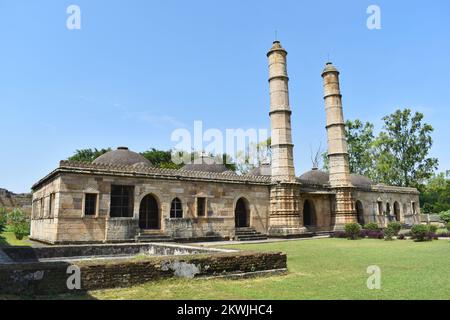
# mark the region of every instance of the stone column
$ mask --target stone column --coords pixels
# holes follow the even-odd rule
[[[283,237],[299,235],[305,231],[301,224],[299,203],[300,197],[300,192],[299,185],[296,181],[293,159],[293,146],[291,132],[291,112],[289,102],[288,78],[287,73],[286,60],[287,52],[281,45],[279,41],[275,41],[272,47],[267,54],[269,66],[270,107],[271,131],[271,145],[272,157],[271,172],[273,185],[271,186],[270,199],[269,235]]]
[[[285,49],[281,46],[279,41],[275,41],[272,47],[267,54],[269,64],[270,109],[271,131],[272,171],[272,181],[295,182],[295,171],[293,161],[293,146],[291,132],[291,112],[289,102],[289,94],[288,83],[289,79],[287,75],[286,59],[287,53]]]
[[[324,94],[326,117],[326,126],[328,142],[328,152],[330,181],[330,185],[336,193],[335,202],[333,213],[334,229],[337,230],[342,229],[347,222],[357,222],[357,217],[352,194],[353,188],[350,177],[349,163],[348,158],[348,150],[345,132],[345,125],[342,104],[342,96],[340,92],[339,79],[339,72],[329,61],[326,65],[322,75],[324,83]]]

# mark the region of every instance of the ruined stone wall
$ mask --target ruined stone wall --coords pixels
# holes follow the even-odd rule
[[[192,278],[193,277],[218,276],[253,274],[260,272],[275,271],[285,271],[287,267],[287,259],[284,253],[268,253],[242,252],[240,253],[232,253],[186,256],[136,259],[109,261],[102,260],[77,262],[76,264],[80,271],[81,279],[81,290],[91,290],[132,286],[155,280],[177,276]],[[77,293],[67,289],[67,280],[70,275],[66,272],[72,264],[64,262],[12,264],[0,265],[0,294],[13,294],[33,296],[38,295],[46,295],[64,293]]]
[[[34,217],[32,238],[40,240],[47,240],[52,243],[77,242],[96,242],[133,240],[138,231],[139,210],[142,199],[149,194],[155,197],[158,203],[160,214],[161,231],[171,236],[178,237],[200,238],[214,235],[224,238],[233,237],[235,226],[234,209],[238,199],[244,197],[249,204],[250,226],[262,233],[267,233],[269,198],[269,187],[265,185],[256,185],[237,183],[210,182],[196,181],[122,177],[73,174],[62,174],[60,177],[45,185],[34,193],[34,199],[46,198],[51,192],[56,194],[58,208],[55,214],[57,229],[50,225],[50,220],[44,223],[41,217]],[[110,205],[110,192],[112,184],[121,185],[134,185],[134,215],[130,218],[115,218],[109,217]],[[98,211],[96,216],[84,216],[84,197],[86,193],[98,193]],[[183,219],[170,220],[170,212],[171,202],[176,196],[181,200],[183,209]],[[198,217],[196,213],[196,197],[206,197],[206,217]]]
[[[30,193],[16,194],[0,187],[0,208],[6,208],[7,210],[11,210],[15,208],[19,208],[27,214],[31,214],[32,195]]]

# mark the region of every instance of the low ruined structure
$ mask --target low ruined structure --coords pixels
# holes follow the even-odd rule
[[[199,163],[189,164],[178,170],[156,168],[144,157],[123,147],[100,156],[92,163],[83,163],[60,161],[60,166],[33,186],[33,207],[31,231],[31,238],[48,243],[91,243],[172,240],[185,241],[231,239],[261,239],[268,236],[279,237],[297,237],[339,230],[348,222],[368,223],[375,222],[383,226],[393,219],[409,225],[419,222],[419,192],[412,188],[402,188],[376,184],[366,177],[350,174],[338,69],[328,62],[323,71],[325,109],[327,122],[329,173],[315,168],[297,177],[295,173],[292,141],[287,66],[287,52],[276,40],[267,55],[269,62],[269,73],[272,164],[255,169],[248,175],[238,175],[207,157],[202,157]]]

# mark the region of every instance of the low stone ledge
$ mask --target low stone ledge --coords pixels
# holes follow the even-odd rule
[[[141,254],[154,255],[184,255],[191,254],[212,253],[229,252],[233,250],[218,249],[199,247],[181,245],[164,243],[127,243],[125,244],[108,244],[86,245],[69,245],[53,246],[31,247],[3,247],[2,250],[9,258],[15,262],[37,262],[42,259],[49,259],[62,258],[59,260],[64,260],[64,258],[85,257],[118,256],[129,256]]]
[[[287,267],[287,258],[285,254],[276,252],[227,252],[229,253],[204,254],[185,256],[151,257],[139,257],[116,260],[88,260],[73,262],[50,262],[11,264],[0,265],[0,294],[25,295],[31,296],[40,295],[46,295],[77,292],[67,288],[67,280],[72,274],[67,272],[69,267],[76,265],[80,269],[82,291],[132,286],[151,281],[173,277],[197,278],[204,277],[241,277],[253,275],[271,274],[275,271],[284,272]]]

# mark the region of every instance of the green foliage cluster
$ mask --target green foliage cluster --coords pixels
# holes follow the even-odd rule
[[[76,150],[74,154],[66,160],[72,161],[85,162],[89,162],[89,163],[93,161],[100,156],[112,150],[111,148],[98,149],[96,148],[92,149],[88,148],[90,149],[80,149]]]
[[[415,241],[422,241],[433,240],[428,237],[429,232],[429,228],[427,225],[417,224],[419,225],[414,225],[411,229],[411,234]]]
[[[449,221],[446,225],[447,230],[450,232],[450,223]]]
[[[14,209],[14,210],[9,213],[8,213],[7,217],[8,223],[17,240],[22,240],[25,236],[29,235],[30,229],[30,223],[28,218],[23,211],[22,211],[18,209]]]
[[[347,238],[351,240],[355,240],[359,239],[359,234],[361,230],[361,226],[357,223],[347,223],[345,226],[345,232],[347,236]]]
[[[393,228],[389,227],[388,227],[386,228],[385,228],[383,232],[384,232],[384,236],[385,240],[389,241],[394,239],[392,238],[395,236],[395,232]]]
[[[366,230],[373,231],[379,230],[378,224],[373,222],[369,223],[368,223],[364,225],[364,229]]]
[[[423,122],[424,115],[419,112],[414,113],[409,109],[398,110],[382,119],[384,123],[382,130],[376,138],[373,132],[374,125],[370,123],[364,123],[359,120],[346,122],[346,135],[349,151],[350,172],[367,176],[375,182],[404,187],[418,187],[431,177],[438,165],[438,160],[428,156],[433,142],[431,136],[433,129],[429,124]],[[325,156],[325,168],[327,168],[326,153]]]
[[[420,195],[420,201],[422,205],[423,213],[428,214],[435,214],[440,213],[442,218],[447,222],[450,221],[450,175],[442,172],[438,174],[433,175],[427,182],[427,183],[420,187],[421,194]]]
[[[439,215],[442,221],[444,221],[446,223],[450,223],[450,209],[449,211],[445,211],[440,213]]]
[[[150,161],[154,167],[168,169],[180,169],[184,164],[177,164],[172,161],[172,151],[165,151],[152,148],[148,150],[141,153],[144,157]],[[112,150],[111,148],[105,148],[101,149],[93,148],[95,149],[90,148],[88,149],[84,149],[76,150],[74,154],[66,160],[73,161],[85,162],[89,163],[93,161],[98,157]],[[236,166],[233,162],[232,158],[226,154],[221,155],[210,155],[213,157],[222,162],[229,170],[236,171]],[[195,161],[199,156],[198,152],[191,152],[188,157],[191,161]]]
[[[7,212],[5,208],[1,207],[0,208],[0,233],[3,232],[6,226],[7,222]]]
[[[393,222],[389,222],[387,226],[387,229],[391,229],[393,232],[396,237],[402,229],[402,227],[401,223],[394,221]]]

